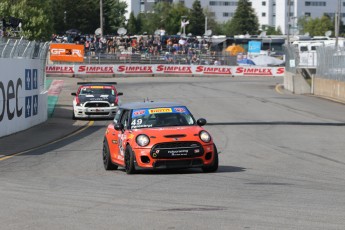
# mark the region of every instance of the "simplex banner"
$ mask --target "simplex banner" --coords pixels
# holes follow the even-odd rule
[[[85,65],[78,64],[74,65],[46,65],[46,74],[52,75],[56,74],[79,75],[127,75],[125,76],[132,75],[175,75],[205,76],[249,76],[253,77],[258,76],[265,76],[269,77],[274,76],[284,76],[285,72],[285,67],[275,67],[253,66],[233,66],[187,65],[167,65],[163,64],[149,65],[134,64],[112,65]]]

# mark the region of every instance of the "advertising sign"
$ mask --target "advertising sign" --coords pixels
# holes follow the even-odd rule
[[[82,45],[73,44],[57,43],[52,43],[50,46],[50,59],[51,61],[70,62],[83,62],[84,60],[84,46]]]

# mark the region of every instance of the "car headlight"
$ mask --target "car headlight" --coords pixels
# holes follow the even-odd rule
[[[147,146],[150,142],[150,140],[148,136],[144,134],[141,134],[137,136],[136,139],[137,144],[142,147]]]
[[[207,143],[211,141],[211,137],[209,133],[205,131],[201,131],[199,134],[199,136],[202,141]]]

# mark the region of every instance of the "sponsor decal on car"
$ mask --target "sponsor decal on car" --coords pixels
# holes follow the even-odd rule
[[[172,111],[172,109],[170,108],[156,108],[154,109],[149,109],[149,114],[166,113],[171,113]]]

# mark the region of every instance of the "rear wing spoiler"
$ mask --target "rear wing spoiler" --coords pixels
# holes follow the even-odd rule
[[[111,85],[115,85],[118,83],[116,82],[77,82],[77,85],[81,85],[94,84],[102,84]]]

